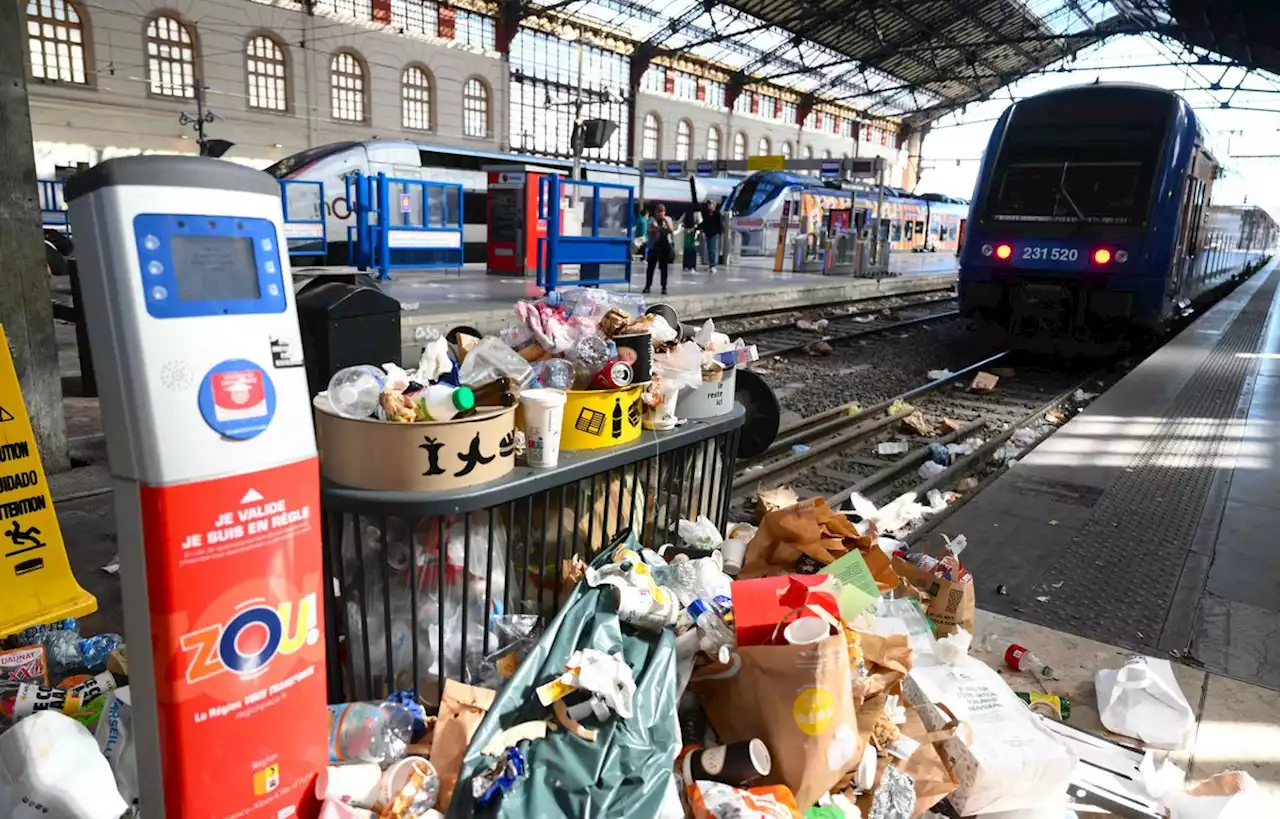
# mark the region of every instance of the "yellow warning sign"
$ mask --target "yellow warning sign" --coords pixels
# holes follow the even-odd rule
[[[3,327],[0,327],[0,638],[31,626],[89,614],[97,609],[97,600],[79,586],[72,573],[53,504]]]
[[[781,171],[785,169],[786,157],[782,155],[764,155],[762,156],[751,156],[747,157],[747,169],[750,171]]]

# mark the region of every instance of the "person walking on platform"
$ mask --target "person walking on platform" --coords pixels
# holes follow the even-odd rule
[[[637,204],[634,231],[636,255],[643,260],[645,257],[645,251],[647,244],[647,234],[649,218],[646,210]]]
[[[698,211],[690,210],[682,217],[681,226],[682,246],[683,250],[682,269],[687,272],[692,272],[696,271],[698,241],[697,230],[700,221]]]
[[[700,225],[700,229],[705,241],[706,262],[711,274],[716,274],[718,266],[723,232],[722,218],[714,201],[707,199],[705,203],[705,212]]]
[[[647,231],[647,243],[646,282],[643,292],[647,294],[652,290],[655,266],[659,268],[661,277],[662,295],[667,293],[669,266],[674,259],[673,237],[675,232],[675,227],[670,218],[666,216],[665,204],[658,204],[648,222]]]

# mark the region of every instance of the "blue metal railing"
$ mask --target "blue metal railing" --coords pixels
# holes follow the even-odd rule
[[[290,257],[318,257],[322,259],[327,256],[328,244],[325,216],[325,195],[323,183],[319,181],[280,180],[283,217],[283,230]]]
[[[356,226],[348,228],[348,262],[360,269],[376,269],[381,280],[390,279],[391,269],[461,268],[463,264],[464,191],[461,184],[389,177],[382,173],[368,177],[357,172],[346,176],[347,203],[356,219]]]
[[[546,238],[538,241],[536,282],[550,293],[560,285],[561,265],[579,265],[578,282],[582,284],[629,284],[631,279],[633,222],[634,218],[634,189],[626,185],[560,179],[559,174],[548,174],[539,182],[538,199],[538,218],[546,221]],[[565,235],[562,226],[561,193],[565,185],[573,187],[584,205],[582,235]],[[601,265],[621,265],[622,275],[614,278],[601,278],[600,271]]]

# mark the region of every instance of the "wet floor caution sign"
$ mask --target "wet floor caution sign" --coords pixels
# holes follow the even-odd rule
[[[56,514],[4,331],[0,326],[0,638],[31,626],[89,614],[97,609],[96,599],[79,586],[72,573]]]

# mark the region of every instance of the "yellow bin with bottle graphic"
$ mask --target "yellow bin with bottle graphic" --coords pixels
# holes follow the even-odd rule
[[[567,451],[597,449],[627,444],[638,440],[641,434],[641,416],[643,411],[641,396],[646,384],[637,384],[628,387],[610,390],[568,390],[562,429],[561,449]]]

